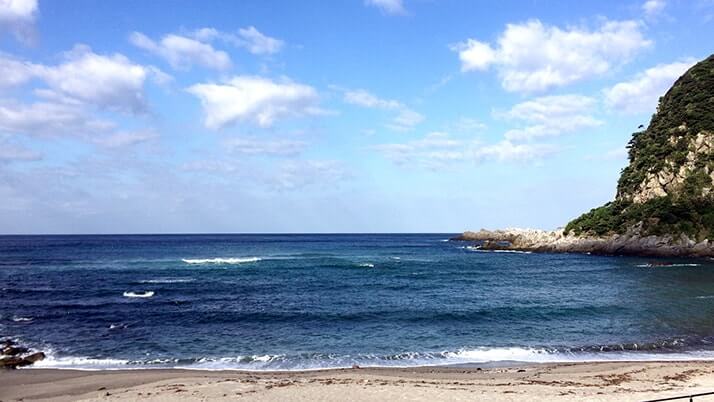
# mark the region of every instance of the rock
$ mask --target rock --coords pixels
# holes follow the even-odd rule
[[[28,349],[23,347],[11,346],[7,346],[2,349],[2,354],[5,355],[10,356],[14,356],[26,353],[30,350]]]
[[[2,357],[4,358],[0,358],[0,368],[11,369],[22,366],[24,361],[24,359],[20,357]]]
[[[697,243],[685,235],[675,236],[668,235],[658,236],[651,235],[642,237],[640,233],[641,226],[634,226],[625,233],[599,237],[589,236],[577,236],[571,233],[565,234],[561,230],[549,231],[529,229],[481,230],[477,232],[466,232],[451,240],[472,241],[482,250],[505,250],[535,252],[562,253],[584,253],[604,255],[630,255],[660,257],[714,257],[714,243],[707,240]]]
[[[32,364],[45,359],[46,355],[42,352],[36,352],[38,353],[34,353],[27,356],[22,359],[26,362],[29,362],[29,364]]]

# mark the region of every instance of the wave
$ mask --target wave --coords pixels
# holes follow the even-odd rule
[[[376,266],[374,264],[370,263],[361,263],[357,265],[360,267],[373,268]]]
[[[470,250],[469,251],[479,252],[490,253],[507,253],[528,254],[532,254],[532,252],[530,251],[512,250],[489,250],[483,249],[479,246],[463,246],[459,248]]]
[[[437,352],[406,352],[388,355],[368,354],[354,355],[315,353],[293,354],[261,354],[218,357],[182,358],[159,358],[148,360],[133,360],[66,356],[57,358],[51,351],[46,359],[33,365],[32,368],[58,368],[91,370],[116,369],[177,368],[204,370],[225,370],[236,369],[252,371],[286,371],[348,368],[356,364],[362,367],[407,367],[430,366],[471,365],[495,365],[523,363],[559,363],[625,361],[665,361],[710,360],[714,358],[714,351],[653,352],[649,351],[628,350],[597,352],[588,352],[525,347],[479,347]]]
[[[635,265],[638,267],[649,268],[657,268],[678,267],[696,267],[701,266],[701,264],[695,263],[646,263],[644,264],[639,264]]]
[[[134,298],[148,298],[153,297],[155,293],[154,291],[138,292],[127,291],[123,293],[124,298],[125,297]]]
[[[258,262],[262,260],[262,258],[256,257],[246,257],[242,258],[220,258],[198,259],[181,259],[185,263],[195,265],[214,264],[218,265],[223,264],[237,264]]]
[[[193,278],[182,278],[184,279],[178,278],[166,278],[162,279],[154,279],[137,281],[140,283],[157,284],[183,283],[186,283],[195,281],[195,279]]]
[[[34,320],[34,318],[32,317],[26,317],[18,316],[14,316],[12,319],[12,321],[17,322],[30,322]]]

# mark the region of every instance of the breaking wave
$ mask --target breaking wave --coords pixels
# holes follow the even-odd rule
[[[32,368],[58,368],[91,370],[118,369],[179,368],[205,370],[225,370],[236,369],[254,371],[265,371],[278,370],[285,371],[348,368],[356,364],[362,367],[404,367],[466,365],[499,365],[511,363],[549,363],[627,361],[665,361],[710,360],[714,357],[714,351],[659,352],[634,350],[626,347],[617,351],[579,351],[521,347],[477,347],[451,351],[433,352],[407,352],[389,355],[363,354],[354,356],[335,354],[307,353],[294,355],[272,354],[241,355],[222,357],[178,358],[158,358],[146,360],[133,360],[66,356],[57,357],[51,352],[45,360],[35,364]]]
[[[162,279],[158,279],[142,280],[138,283],[159,284],[182,283],[186,283],[195,281],[195,279],[191,278],[166,278]]]
[[[181,259],[185,263],[194,265],[213,264],[219,265],[224,264],[235,264],[252,263],[261,261],[262,259],[258,257],[246,257],[242,258],[220,258],[198,259]]]
[[[125,297],[132,298],[148,298],[153,297],[155,293],[154,291],[138,292],[127,291],[123,293],[124,298]]]

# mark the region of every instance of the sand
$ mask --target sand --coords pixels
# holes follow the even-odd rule
[[[699,362],[629,362],[546,364],[504,368],[441,368],[427,367],[404,369],[372,368],[292,372],[257,372],[185,370],[167,369],[96,371],[41,369],[25,369],[0,372],[0,400],[105,401],[120,400],[163,401],[234,400],[239,399],[261,401],[349,401],[399,400],[422,401],[446,400],[533,401],[573,400],[606,401],[636,401],[714,391],[714,361]],[[714,401],[714,396],[696,397],[695,401]]]

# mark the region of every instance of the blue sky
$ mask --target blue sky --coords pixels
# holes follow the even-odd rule
[[[0,215],[0,233],[315,232],[458,232],[468,229],[520,226],[553,229],[587,210],[613,198],[619,170],[626,164],[625,146],[632,132],[649,121],[659,97],[690,65],[712,53],[710,38],[714,37],[714,1],[655,0],[626,2],[389,0],[192,2],[0,0]]]

